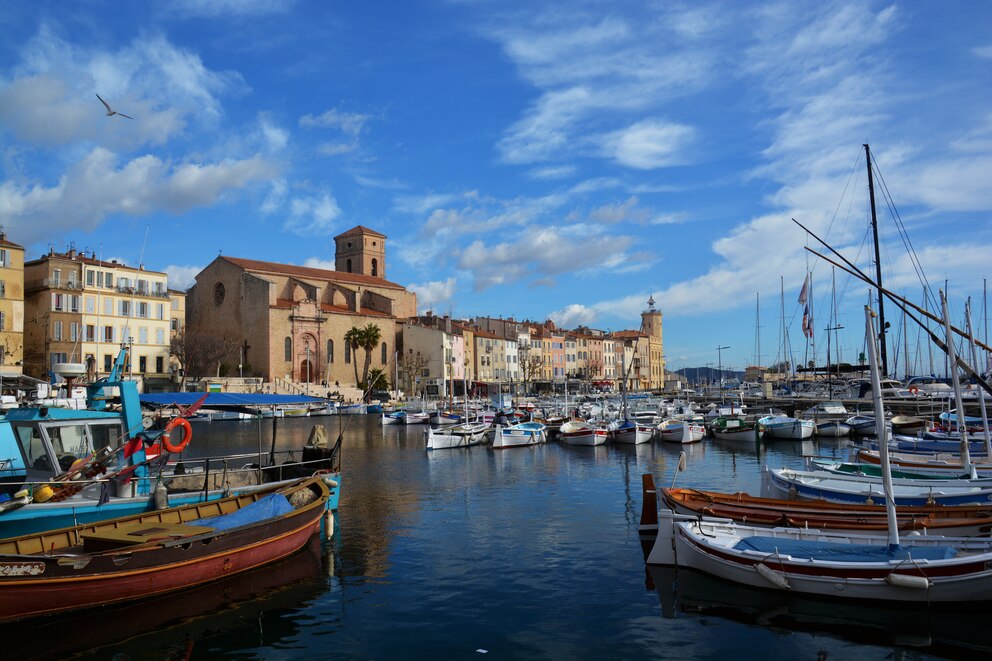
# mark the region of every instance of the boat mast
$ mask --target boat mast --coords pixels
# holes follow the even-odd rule
[[[986,457],[992,457],[992,438],[990,438],[990,433],[987,413],[985,401],[985,393],[978,390],[978,394],[985,438]],[[969,296],[966,306],[966,320],[972,362],[977,369],[978,354],[973,331],[971,313],[971,301]]]
[[[956,354],[956,349],[954,345],[954,337],[951,330],[946,294],[941,289],[940,297],[947,342],[947,355],[951,369],[952,386],[954,391],[957,419],[957,423],[960,440],[960,451],[963,469],[971,471],[970,451],[964,407],[962,401]],[[983,400],[985,393],[981,393]]]
[[[899,534],[895,508],[891,470],[888,452],[888,432],[885,418],[880,383],[879,362],[877,351],[876,337],[873,320],[874,314],[869,306],[865,306],[867,345],[869,360],[876,432],[878,442],[888,527],[888,533],[889,551],[895,551],[899,546]]]
[[[864,144],[866,159],[872,230],[873,235],[876,272],[876,282],[879,292],[877,299],[878,307],[880,350],[880,363],[883,376],[888,374],[886,344],[885,338],[886,332],[886,324],[884,314],[883,296],[881,292],[882,280],[877,222],[870,149],[868,144]]]

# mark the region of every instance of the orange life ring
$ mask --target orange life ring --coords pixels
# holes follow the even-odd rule
[[[162,443],[165,449],[172,453],[179,453],[187,446],[191,439],[192,435],[192,431],[191,426],[185,418],[178,417],[172,419],[167,425],[162,436]],[[177,427],[183,427],[183,436],[181,441],[177,444],[172,443],[170,436],[172,431]]]
[[[919,391],[918,387],[914,386],[910,386],[908,389],[911,394],[913,395],[917,395]]]

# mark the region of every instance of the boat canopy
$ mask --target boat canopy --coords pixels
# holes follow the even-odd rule
[[[202,406],[209,408],[214,408],[226,406],[281,406],[295,404],[322,404],[327,401],[321,398],[299,395],[294,395],[231,393],[204,393],[200,392],[184,393],[176,392],[170,393],[152,393],[140,395],[141,404],[156,407],[164,407],[173,405],[190,406],[206,396]]]
[[[783,537],[749,536],[743,538],[735,544],[734,549],[777,555],[786,555],[799,559],[848,562],[886,562],[894,559],[937,560],[954,558],[957,554],[956,548],[946,546],[900,546],[892,551],[885,545],[851,544],[842,544],[812,540],[793,539]]]

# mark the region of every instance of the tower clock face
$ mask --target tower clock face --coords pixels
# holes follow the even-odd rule
[[[219,306],[223,303],[225,296],[225,287],[223,283],[219,282],[215,284],[214,291],[214,298],[215,304]]]

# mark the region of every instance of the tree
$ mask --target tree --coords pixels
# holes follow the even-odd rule
[[[345,342],[349,345],[350,352],[355,375],[355,382],[357,388],[359,384],[357,361],[357,351],[361,344],[361,336],[362,330],[354,326],[348,331],[347,331],[344,337]]]
[[[521,374],[524,385],[524,390],[525,394],[530,392],[529,384],[542,372],[543,362],[541,356],[529,356],[521,362],[520,367]]]
[[[414,393],[415,378],[421,374],[423,369],[429,364],[429,358],[418,351],[404,356],[399,360],[399,371],[403,376],[406,393]]]
[[[177,360],[185,379],[197,383],[213,370],[219,369],[221,362],[230,355],[238,346],[237,340],[185,327],[176,332],[170,340],[170,352]]]
[[[387,377],[383,369],[379,368],[372,368],[369,373],[368,377],[368,385],[366,389],[367,395],[368,397],[373,391],[380,390],[389,390],[389,385]]]
[[[359,331],[360,335],[359,339],[360,345],[364,350],[365,354],[365,358],[362,376],[362,384],[366,384],[368,377],[372,359],[372,352],[379,346],[382,335],[379,327],[373,323],[369,323]]]

